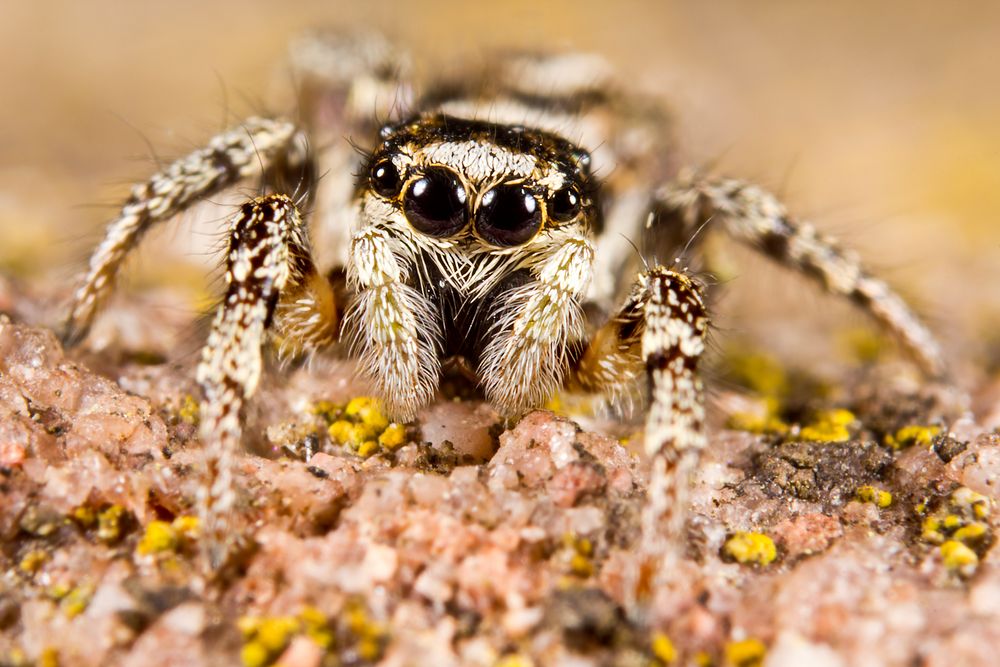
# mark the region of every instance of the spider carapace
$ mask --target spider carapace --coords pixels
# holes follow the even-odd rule
[[[263,345],[272,331],[301,351],[341,346],[354,356],[392,417],[407,421],[435,398],[443,361],[458,355],[474,372],[488,401],[509,418],[541,405],[559,388],[614,396],[641,380],[649,384],[644,447],[654,460],[643,538],[676,544],[682,532],[687,480],[705,440],[702,392],[697,370],[709,322],[700,285],[681,269],[655,260],[718,229],[859,305],[898,338],[930,375],[944,371],[939,349],[931,334],[893,290],[862,268],[856,256],[792,217],[771,194],[741,181],[678,174],[667,114],[653,101],[623,90],[602,60],[578,54],[508,57],[461,80],[429,84],[418,96],[405,56],[382,39],[312,36],[295,43],[292,59],[300,82],[300,121],[249,118],[136,187],[94,255],[76,293],[66,331],[69,341],[82,337],[111,290],[122,261],[149,228],[176,215],[204,197],[254,177],[265,194],[242,205],[230,222],[225,292],[197,370],[203,393],[202,432],[208,463],[202,508],[210,540],[224,541],[224,518],[233,501],[232,470],[241,435],[240,412],[261,379]]]

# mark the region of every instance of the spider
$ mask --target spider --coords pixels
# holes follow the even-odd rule
[[[709,324],[703,286],[684,269],[642,259],[671,256],[676,249],[717,229],[857,304],[897,338],[929,375],[941,375],[945,368],[935,339],[899,296],[832,240],[789,216],[774,195],[745,182],[692,175],[676,165],[668,115],[653,101],[625,90],[600,58],[578,54],[507,56],[465,78],[431,83],[419,94],[409,80],[409,59],[382,38],[321,34],[301,38],[290,51],[300,85],[300,121],[251,117],[135,187],[94,253],[75,293],[63,336],[70,343],[80,341],[109,295],[123,261],[150,227],[173,218],[199,200],[249,178],[259,179],[262,195],[244,203],[230,220],[225,289],[196,373],[204,395],[201,434],[207,451],[206,482],[201,505],[209,540],[225,543],[225,516],[234,501],[232,470],[241,437],[240,409],[253,395],[262,373],[262,347],[274,333],[285,343],[307,352],[341,345],[353,355],[392,419],[405,422],[434,399],[445,362],[456,359],[475,376],[488,402],[509,419],[539,406],[559,388],[614,396],[645,379],[649,396],[643,444],[653,463],[642,536],[645,543],[668,550],[683,530],[687,480],[705,443],[703,391],[697,370]],[[301,211],[314,209],[312,234]]]

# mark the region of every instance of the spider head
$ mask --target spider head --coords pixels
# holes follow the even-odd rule
[[[597,211],[593,181],[589,169],[589,154],[558,136],[526,127],[465,120],[433,113],[382,130],[382,142],[359,177],[358,186],[367,220],[401,227],[421,237],[491,249],[525,246],[549,232],[568,226],[594,228]]]

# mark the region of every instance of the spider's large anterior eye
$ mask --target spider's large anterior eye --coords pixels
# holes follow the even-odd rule
[[[573,219],[579,214],[581,207],[581,197],[579,191],[574,187],[570,186],[557,191],[548,202],[548,212],[551,218],[560,222],[566,222]]]
[[[514,246],[524,243],[534,236],[541,226],[542,218],[539,203],[527,189],[520,185],[499,185],[483,195],[476,217],[476,230],[480,236],[490,244],[498,246]]]
[[[446,237],[455,234],[465,226],[467,218],[467,195],[464,187],[455,174],[444,168],[429,168],[422,177],[411,184],[404,197],[403,210],[410,224],[419,231],[435,237]]]
[[[394,197],[399,194],[402,183],[401,175],[392,160],[388,159],[383,159],[376,163],[372,169],[370,176],[370,181],[375,192],[385,197]]]

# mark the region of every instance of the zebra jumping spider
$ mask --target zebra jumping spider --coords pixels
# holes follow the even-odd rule
[[[444,361],[457,357],[474,372],[486,397],[501,414],[512,418],[540,405],[560,388],[613,396],[645,378],[649,397],[643,447],[654,461],[642,539],[665,553],[683,531],[687,481],[705,441],[702,387],[697,368],[709,323],[701,285],[683,270],[644,260],[671,256],[702,229],[720,230],[857,304],[897,337],[929,375],[942,374],[944,365],[935,339],[897,294],[861,266],[856,256],[792,217],[772,195],[749,183],[687,175],[676,166],[667,116],[656,103],[623,90],[600,59],[577,54],[508,57],[463,80],[433,83],[417,96],[406,57],[381,39],[314,36],[298,41],[291,51],[300,89],[301,121],[250,118],[135,187],[94,254],[76,291],[65,331],[67,341],[80,341],[111,292],[119,268],[146,231],[210,195],[250,178],[260,179],[262,195],[240,206],[229,227],[225,296],[216,316],[196,375],[204,393],[201,427],[208,465],[202,508],[207,538],[225,543],[225,516],[233,501],[233,462],[241,442],[241,407],[253,396],[262,372],[262,347],[271,334],[308,352],[345,343],[393,419],[410,420],[435,397]]]

